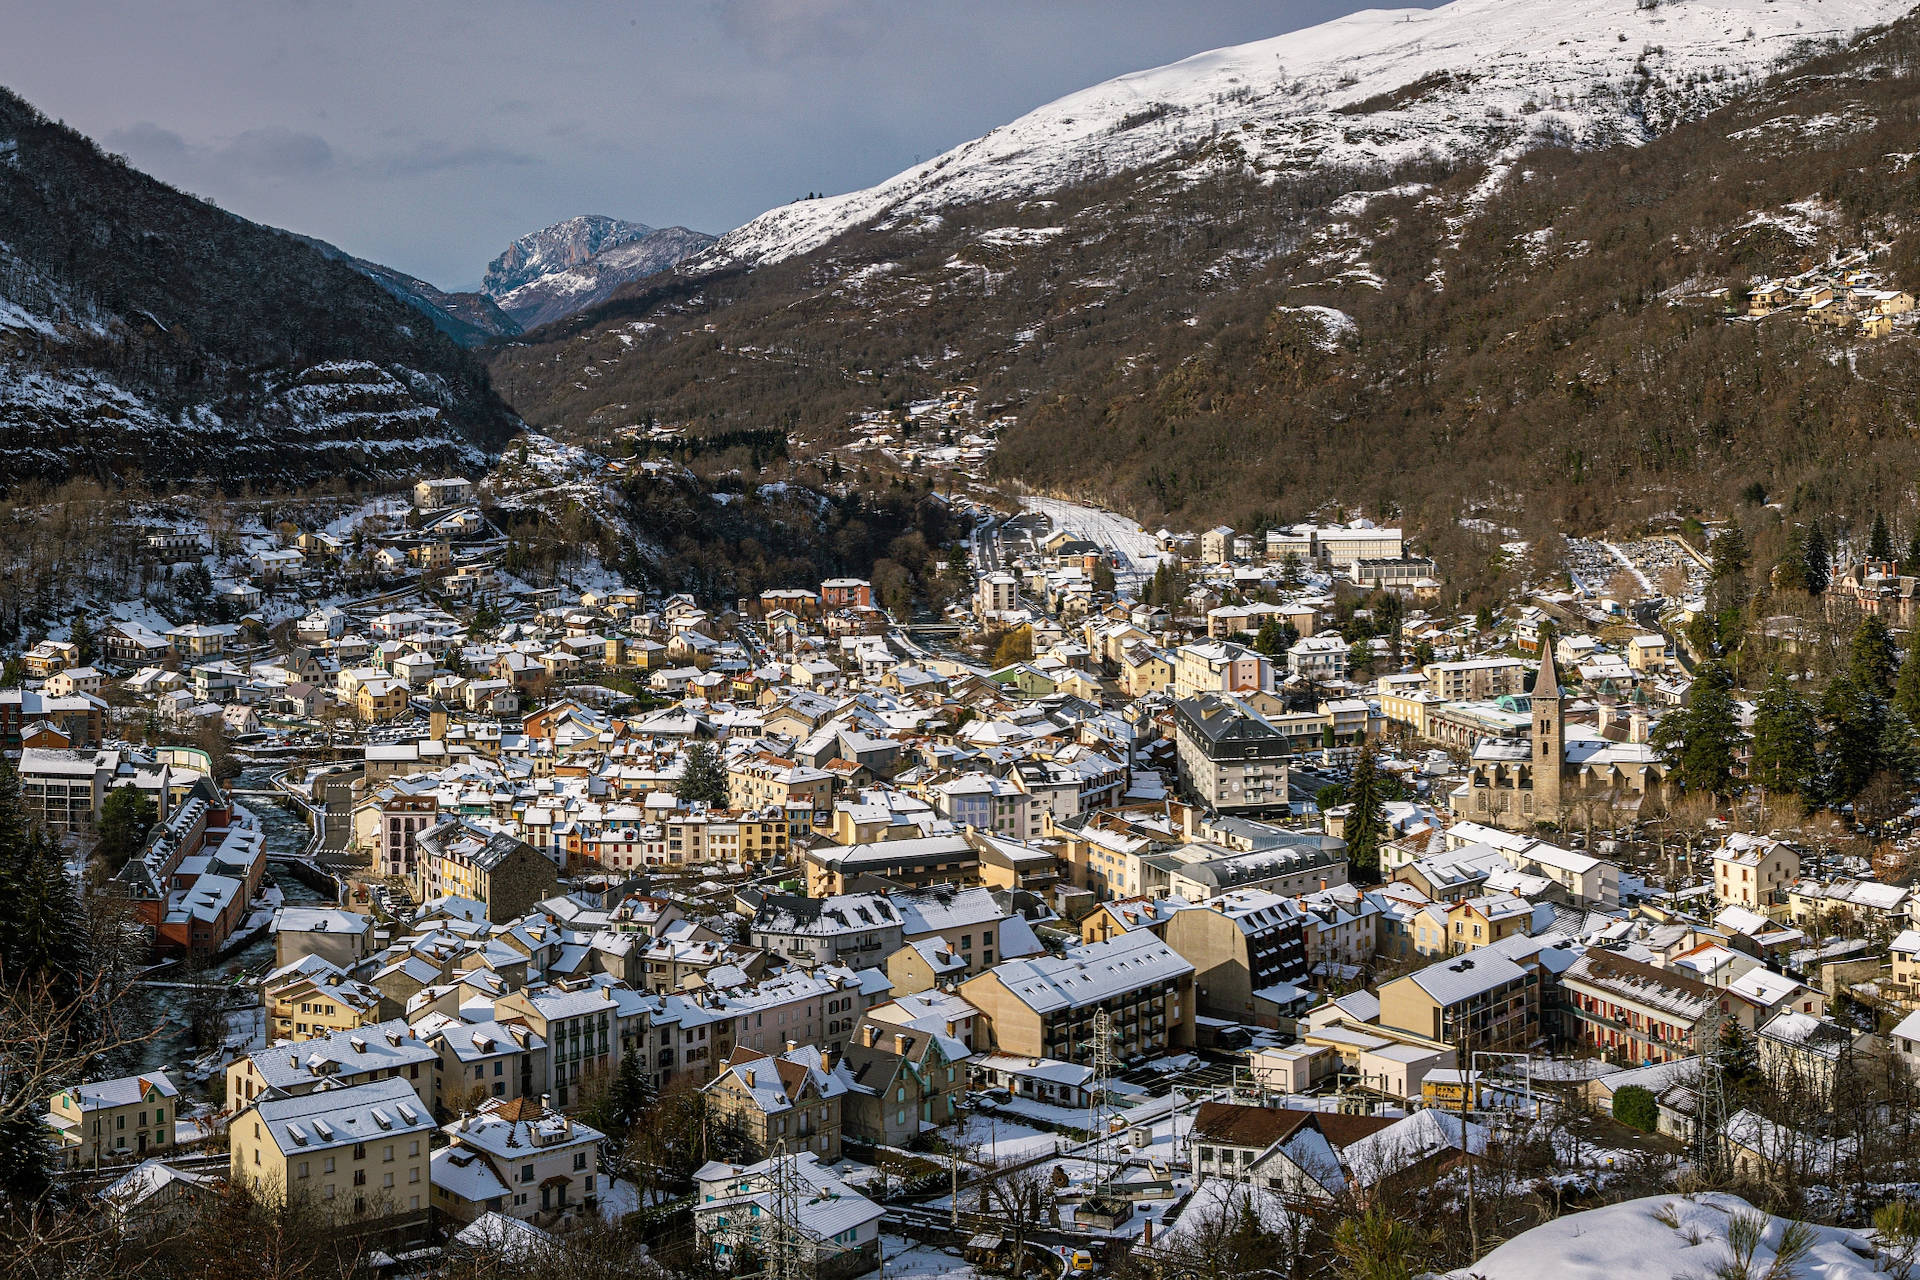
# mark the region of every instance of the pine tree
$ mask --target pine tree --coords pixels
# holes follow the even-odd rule
[[[1832,805],[1846,804],[1859,794],[1880,768],[1885,745],[1888,704],[1858,682],[1850,672],[1832,679],[1822,697],[1821,709],[1822,744],[1818,764],[1821,799]]]
[[[1782,591],[1807,591],[1806,569],[1807,565],[1806,531],[1796,525],[1789,533],[1785,550],[1774,571],[1773,580],[1775,588]]]
[[[712,743],[704,740],[694,740],[684,752],[682,775],[675,791],[681,803],[703,803],[713,807],[723,807],[728,803],[729,791],[728,776],[718,751]]]
[[[1696,674],[1688,706],[1666,713],[1656,725],[1650,743],[1672,767],[1674,778],[1688,791],[1719,796],[1731,795],[1736,748],[1740,738],[1730,672],[1722,661],[1705,663]]]
[[[1910,651],[1906,660],[1901,664],[1892,694],[1892,704],[1911,724],[1920,725],[1920,652]]]
[[[1912,573],[1915,566],[1920,566],[1920,524],[1916,524],[1914,531],[1910,537],[1902,563],[1905,572]]]
[[[96,656],[96,642],[92,627],[83,613],[75,613],[70,629],[70,641],[76,648],[75,658],[77,666],[91,666]]]
[[[1803,580],[1808,593],[1815,596],[1823,595],[1831,580],[1831,565],[1827,542],[1819,524],[1816,520],[1808,528],[1804,542]]]
[[[1344,834],[1352,867],[1368,882],[1378,879],[1381,847],[1386,841],[1388,829],[1380,792],[1380,782],[1373,743],[1368,742],[1362,749],[1345,794],[1345,802],[1349,808]]]
[[[1818,727],[1813,705],[1795,691],[1782,673],[1775,671],[1758,701],[1753,728],[1750,777],[1756,784],[1775,794],[1804,793],[1811,786],[1818,739]]]
[[[1898,662],[1890,629],[1882,618],[1875,614],[1867,614],[1858,622],[1850,644],[1849,671],[1853,679],[1863,688],[1879,696],[1890,695]]]
[[[1867,546],[1867,556],[1869,560],[1879,562],[1889,561],[1893,559],[1894,552],[1892,536],[1884,516],[1876,512],[1872,523]]]

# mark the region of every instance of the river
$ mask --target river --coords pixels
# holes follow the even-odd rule
[[[138,1071],[182,1067],[195,1056],[186,1009],[186,992],[176,988],[143,988],[138,998],[157,1031],[137,1054],[129,1070]],[[305,848],[310,832],[303,813],[291,801],[255,795],[246,797],[243,802],[264,829],[269,856],[298,856]],[[208,965],[202,976],[212,980],[232,980],[270,964],[274,951],[274,938],[269,930],[237,950]],[[278,886],[284,901],[290,904],[316,904],[332,900],[284,871],[269,868],[268,881]],[[271,788],[274,766],[258,765],[244,769],[235,785],[248,790]],[[186,1089],[192,1083],[177,1074],[174,1082]]]

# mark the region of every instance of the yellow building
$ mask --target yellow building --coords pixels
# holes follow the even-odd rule
[[[429,1142],[435,1127],[425,1107],[405,1080],[388,1079],[353,1087],[262,1099],[237,1114],[229,1124],[231,1180],[271,1207],[297,1205],[342,1224],[367,1229],[389,1229],[406,1236],[426,1228],[429,1203]]]
[[[46,1120],[54,1132],[55,1157],[64,1168],[96,1167],[100,1164],[139,1159],[166,1152],[173,1147],[178,1091],[164,1073],[154,1073],[79,1084],[52,1096]]]
[[[302,970],[271,975],[262,991],[272,1037],[294,1041],[354,1029],[380,1021],[382,994],[377,988],[349,977],[330,963],[321,961]]]
[[[353,694],[356,717],[364,722],[379,723],[394,720],[407,714],[410,707],[410,688],[405,682],[395,679],[379,678],[364,681]]]

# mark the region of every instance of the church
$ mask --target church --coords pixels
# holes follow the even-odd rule
[[[1666,764],[1646,741],[1644,716],[1636,711],[1624,731],[1603,706],[1598,727],[1567,723],[1567,698],[1560,685],[1552,645],[1542,645],[1542,657],[1531,696],[1531,721],[1527,737],[1485,741],[1474,749],[1468,780],[1451,793],[1451,811],[1456,818],[1527,832],[1542,824],[1560,826],[1576,821],[1578,807],[1597,800],[1616,812],[1636,810],[1650,793],[1657,796],[1665,782]]]

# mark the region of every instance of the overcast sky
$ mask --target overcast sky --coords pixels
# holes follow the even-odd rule
[[[247,217],[317,236],[449,288],[475,287],[487,261],[518,234],[586,212],[719,233],[810,190],[831,193],[869,185],[1065,93],[1125,72],[1312,24],[1366,6],[1354,0],[758,0],[509,3],[488,0],[0,0],[0,82],[159,177]]]

